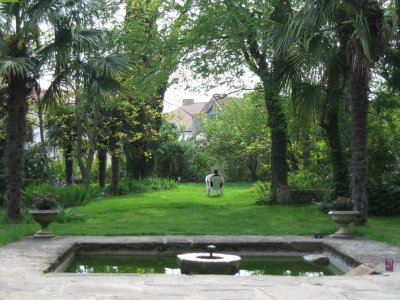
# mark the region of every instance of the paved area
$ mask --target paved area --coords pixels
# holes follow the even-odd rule
[[[190,237],[186,236],[143,236],[139,237],[60,237],[48,240],[42,240],[27,238],[0,248],[0,299],[154,299],[225,299],[229,300],[240,299],[394,299],[400,299],[400,270],[396,270],[400,263],[400,249],[383,243],[363,240],[343,240],[325,239],[319,240],[303,237],[224,236],[226,237],[206,236]],[[198,243],[212,243],[216,244],[231,243],[239,245],[278,245],[282,243],[300,248],[312,243],[333,247],[356,261],[371,264],[378,271],[384,271],[384,258],[391,257],[395,262],[395,271],[376,275],[352,276],[330,276],[313,278],[280,276],[248,276],[244,277],[204,275],[189,276],[185,275],[136,275],[71,274],[63,273],[45,272],[55,264],[58,258],[74,245],[79,243],[132,245],[169,244],[179,244],[194,245]]]

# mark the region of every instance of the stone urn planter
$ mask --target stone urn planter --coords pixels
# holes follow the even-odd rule
[[[32,209],[28,211],[32,216],[35,221],[41,226],[41,230],[40,230],[34,234],[35,239],[36,238],[49,238],[54,237],[54,234],[49,230],[48,225],[55,220],[59,212],[59,209],[49,210],[40,210]]]
[[[33,237],[42,238],[47,238],[54,237],[54,234],[48,229],[48,225],[55,220],[60,210],[60,204],[58,200],[58,196],[54,195],[51,193],[46,193],[42,194],[34,192],[32,194],[32,207],[29,211],[35,221],[41,225],[41,229]]]
[[[331,211],[328,213],[331,217],[335,223],[339,224],[340,227],[338,231],[332,235],[331,236],[331,237],[336,238],[340,238],[349,239],[353,238],[353,236],[348,230],[348,225],[352,223],[355,219],[359,213],[358,211],[350,210],[348,211]]]

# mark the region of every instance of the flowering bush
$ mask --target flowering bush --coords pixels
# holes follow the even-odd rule
[[[33,200],[32,205],[32,209],[41,210],[54,210],[60,208],[60,202],[58,201],[58,197],[50,193],[40,194],[34,192],[32,195]]]

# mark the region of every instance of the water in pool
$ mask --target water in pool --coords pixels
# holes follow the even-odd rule
[[[110,255],[76,254],[71,262],[64,271],[71,273],[125,273],[148,274],[180,274],[180,270],[178,269],[175,256],[112,256]],[[319,266],[309,263],[303,261],[302,257],[251,257],[242,256],[239,275],[241,276],[252,275],[279,275],[302,276],[314,276],[339,275],[343,274],[339,269],[332,265],[324,266]]]

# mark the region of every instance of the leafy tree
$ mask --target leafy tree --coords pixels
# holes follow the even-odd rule
[[[102,104],[101,111],[102,119],[99,125],[99,138],[97,147],[105,152],[109,151],[111,154],[112,171],[111,190],[114,194],[119,194],[120,158],[123,153],[123,146],[124,144],[133,142],[142,138],[143,133],[138,131],[137,108],[132,102],[117,98]]]
[[[74,106],[72,105],[59,106],[59,107],[46,115],[45,122],[45,126],[47,133],[49,143],[54,146],[60,148],[63,154],[65,169],[65,181],[67,185],[73,184],[73,166],[74,146],[76,142],[76,135],[77,131],[75,119],[74,114]]]
[[[179,176],[185,180],[192,179],[196,176],[196,168],[192,164],[194,153],[194,147],[192,143],[187,141],[179,140],[180,132],[178,128],[175,124],[164,119],[160,130],[159,145],[156,163],[155,174],[161,177],[168,177],[176,180]]]
[[[245,94],[244,99],[238,99],[232,98],[229,103],[224,106],[222,110],[217,113],[215,120],[205,120],[203,126],[205,130],[205,138],[202,144],[203,151],[207,153],[209,157],[213,157],[216,163],[223,166],[224,173],[233,179],[240,180],[249,179],[256,180],[264,176],[271,176],[270,172],[271,164],[269,155],[271,150],[270,137],[270,130],[267,126],[267,116],[263,99],[263,94],[256,92]]]
[[[82,176],[83,182],[89,185],[91,169],[95,153],[98,133],[98,128],[101,117],[100,113],[101,105],[101,101],[105,101],[119,90],[119,84],[116,80],[116,77],[126,73],[129,67],[128,60],[123,56],[111,54],[104,57],[97,57],[81,66],[81,64],[75,65],[76,70],[83,67],[84,71],[79,77],[75,77],[75,88],[77,88],[75,105],[77,106],[76,114],[77,134],[76,157]],[[85,156],[83,151],[84,139],[84,135],[86,135],[87,145],[87,155]]]
[[[383,58],[379,64],[378,74],[385,79],[386,84],[388,89],[399,96],[400,90],[400,32],[400,3],[398,0],[388,1],[386,6],[386,10],[389,27],[388,34],[389,42],[385,48],[385,54]]]
[[[126,89],[130,94],[130,100],[142,106],[139,112],[138,119],[149,128],[143,128],[149,133],[153,130],[157,133],[160,129],[164,95],[169,83],[170,76],[176,69],[181,56],[184,37],[182,29],[187,25],[189,10],[192,4],[191,0],[180,1],[170,0],[166,1],[154,0],[126,0],[126,14],[124,22],[124,33],[121,39],[127,55],[134,63],[131,74],[124,82]],[[126,144],[124,148],[127,160],[127,171],[129,176],[135,178],[148,176],[153,170],[158,144],[153,134],[144,134],[150,137],[149,139],[143,138],[138,141]]]
[[[287,122],[282,102],[285,98],[280,97],[280,89],[277,67],[280,63],[274,55],[273,43],[275,32],[285,24],[291,12],[291,6],[289,1],[270,1],[258,0],[250,2],[242,0],[238,1],[227,0],[223,1],[215,1],[197,0],[198,12],[194,24],[190,31],[192,51],[189,57],[196,72],[205,76],[212,74],[217,77],[229,71],[234,72],[237,77],[243,72],[243,63],[260,78],[264,93],[264,99],[268,114],[268,125],[271,131],[271,183],[272,197],[276,198],[277,187],[282,184],[287,184],[288,165],[287,160]]]
[[[400,117],[399,119],[400,105],[399,98],[383,91],[378,93],[371,103],[370,109],[369,130],[368,157],[368,183],[376,186],[388,184],[394,184],[398,183],[400,170],[399,167],[400,153],[398,149],[400,148],[398,137],[400,133]]]
[[[156,148],[158,145],[158,130],[156,124],[159,117],[160,113],[149,104],[147,100],[137,99],[130,99],[129,101],[137,108],[137,119],[138,123],[134,132],[140,133],[140,139],[129,141],[123,145],[124,152],[126,157],[127,169],[127,173],[128,177],[137,179],[151,175],[154,170],[154,159]]]

